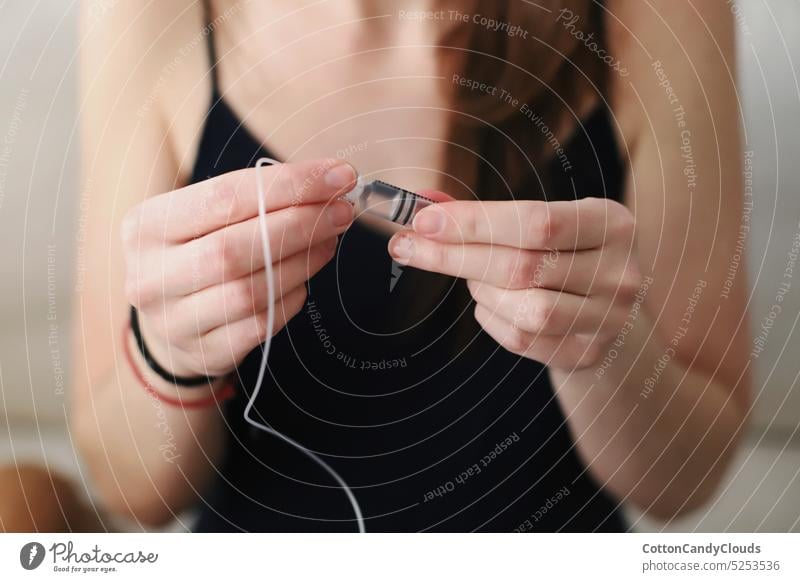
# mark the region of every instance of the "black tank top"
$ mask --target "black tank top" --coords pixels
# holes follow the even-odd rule
[[[368,531],[621,531],[625,528],[616,502],[596,484],[576,455],[575,447],[544,365],[506,352],[483,332],[476,333],[461,352],[451,354],[454,330],[452,312],[439,305],[424,317],[399,326],[410,296],[425,293],[425,273],[399,269],[386,252],[386,237],[356,223],[341,237],[336,257],[308,283],[309,297],[303,310],[273,339],[264,385],[253,414],[323,457],[350,485],[361,506]],[[238,368],[238,394],[224,406],[229,442],[212,486],[204,495],[196,531],[263,531],[272,532],[357,531],[357,526],[347,497],[330,476],[301,453],[243,422],[244,407],[255,383],[261,350],[256,348]],[[570,142],[567,154],[574,168],[569,177],[555,170],[551,187],[568,198],[591,195],[620,199],[621,165],[607,110],[600,108],[590,117]],[[251,166],[262,156],[272,157],[227,105],[218,88],[213,36],[207,35],[212,66],[212,101],[204,125],[192,182]],[[472,317],[471,306],[459,316]]]

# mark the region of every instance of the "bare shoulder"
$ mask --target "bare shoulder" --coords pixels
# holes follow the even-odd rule
[[[156,80],[154,75],[167,64],[200,26],[202,19],[198,3],[191,0],[171,0],[167,2],[131,2],[116,0],[83,0],[80,12],[80,36],[82,63],[88,72],[108,76],[113,75],[123,82],[127,79],[138,82],[150,79],[151,83]],[[131,86],[131,90],[148,88]]]
[[[610,52],[623,63],[630,74],[624,78],[612,74],[610,87],[616,116],[624,133],[634,134],[658,129],[658,124],[672,123],[672,112],[678,99],[683,107],[698,112],[715,112],[723,119],[737,116],[734,72],[735,50],[734,20],[729,3],[724,0],[709,0],[702,2],[687,0],[653,0],[649,2],[631,2],[627,0],[609,0],[606,4],[605,21]]]
[[[210,91],[206,77],[208,67],[202,3],[192,0],[171,0],[167,2],[144,2],[113,0],[83,0],[80,17],[81,59],[81,84],[85,113],[99,124],[112,124],[120,131],[137,127],[162,127],[167,146],[178,161],[190,147],[192,128],[198,125],[204,114],[203,107],[208,101]]]

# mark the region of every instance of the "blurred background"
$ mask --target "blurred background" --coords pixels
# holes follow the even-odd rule
[[[0,257],[0,465],[38,463],[73,478],[80,493],[89,489],[66,427],[72,290],[81,285],[82,198],[78,181],[79,155],[76,112],[77,1],[71,0],[0,0]],[[796,0],[745,0],[729,3],[737,24],[740,94],[745,116],[745,149],[752,154],[753,203],[751,229],[747,243],[753,334],[757,334],[774,301],[795,239],[800,233],[800,2]],[[716,500],[706,508],[666,526],[629,515],[638,531],[800,531],[800,328],[800,281],[794,281],[783,302],[783,310],[768,333],[765,349],[756,361],[755,405],[748,436]]]

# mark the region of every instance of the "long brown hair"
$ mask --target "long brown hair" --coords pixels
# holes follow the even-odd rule
[[[464,3],[461,14],[471,13],[469,21],[455,27],[441,43],[441,73],[449,84],[451,109],[442,184],[444,190],[466,199],[499,200],[517,198],[557,199],[571,196],[572,192],[556,192],[548,189],[549,171],[570,171],[569,165],[551,163],[562,153],[580,122],[594,107],[604,89],[604,78],[609,66],[587,47],[586,39],[600,47],[604,44],[601,0],[539,0],[534,4],[520,0],[493,1],[474,0]],[[454,295],[447,305],[459,343],[470,339],[478,328],[468,308],[469,293],[461,280],[454,285],[450,278],[417,272],[408,278],[418,280],[405,288],[416,295],[404,301],[403,317],[405,322],[422,320],[440,303],[444,294]],[[469,82],[477,84],[479,89],[469,88]]]
[[[541,180],[545,196],[555,194],[546,192],[545,164],[559,154],[553,144],[565,146],[580,121],[597,102],[598,90],[602,91],[606,64],[579,39],[591,38],[599,47],[604,43],[601,7],[595,0],[538,0],[535,4],[521,0],[494,1],[472,0],[463,9],[471,8],[472,18],[453,30],[442,43],[441,54],[442,73],[451,85],[451,113],[445,180],[450,191],[470,189],[473,195],[482,199],[500,199],[523,195],[519,188],[534,175]],[[493,94],[453,81],[460,78],[496,88]]]

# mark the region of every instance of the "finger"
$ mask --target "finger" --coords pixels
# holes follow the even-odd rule
[[[480,281],[509,289],[547,288],[581,294],[614,288],[613,273],[611,269],[601,270],[601,258],[606,251],[592,250],[573,252],[526,250],[486,244],[450,244],[437,242],[417,235],[410,231],[404,231],[395,235],[389,242],[389,252],[398,263],[451,276]]]
[[[212,363],[218,361],[239,363],[247,354],[266,340],[267,336],[267,331],[266,327],[268,312],[265,310],[255,315],[211,330],[200,339],[200,348],[204,362],[213,357]],[[271,335],[277,334],[302,308],[305,303],[308,292],[304,284],[287,293],[274,307],[275,317]]]
[[[450,195],[444,192],[438,190],[430,189],[424,189],[416,191],[418,194],[435,202],[446,202],[455,201],[456,199]]]
[[[510,290],[474,281],[468,281],[468,287],[475,301],[491,312],[510,322],[524,331],[542,335],[600,334],[605,328],[617,330],[622,325],[622,321],[608,303],[599,299],[544,289]]]
[[[265,310],[268,306],[268,294],[264,269],[233,280],[215,285],[179,299],[171,304],[164,314],[164,325],[169,324],[171,337],[175,340],[204,334],[215,328],[228,323],[245,319]],[[333,238],[324,243],[314,246],[306,252],[300,252],[277,263],[274,267],[276,300],[303,284],[317,273],[334,256],[337,240]]]
[[[517,327],[507,320],[478,304],[474,312],[476,319],[486,333],[505,349],[520,356],[535,360],[555,369],[578,370],[594,365],[602,355],[602,343],[591,338],[579,336],[556,336],[532,334]]]
[[[337,158],[282,164],[260,168],[250,168],[232,172],[165,194],[153,197],[135,209],[124,228],[142,236],[170,242],[180,242],[189,240],[238,222],[255,217],[258,213],[258,176],[262,178],[266,198],[265,203],[267,212],[303,205],[325,203],[345,193],[354,187],[357,176],[351,165]]]
[[[488,243],[526,249],[551,249],[568,250],[589,249],[601,246],[608,236],[619,229],[619,224],[629,222],[629,214],[621,205],[605,199],[595,198],[587,198],[576,201],[557,201],[553,202],[535,201],[496,202],[460,201],[446,202],[430,206],[420,211],[413,221],[413,228],[417,233],[441,242],[456,243]]]
[[[140,272],[150,274],[139,282],[140,301],[145,304],[148,298],[187,295],[213,285],[236,279],[264,268],[258,219],[250,219],[181,245],[173,246],[145,255]],[[353,208],[348,202],[335,201],[328,205],[308,205],[280,210],[267,215],[269,239],[273,262],[278,262],[284,258],[306,250],[311,246],[334,237],[346,229],[353,217]]]

